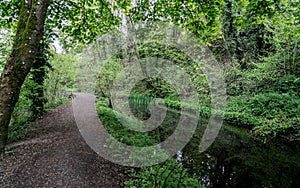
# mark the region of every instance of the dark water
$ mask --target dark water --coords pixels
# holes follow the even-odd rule
[[[279,188],[300,187],[300,149],[298,144],[285,143],[281,140],[275,139],[268,141],[264,143],[255,139],[248,134],[238,130],[228,130],[228,126],[227,128],[222,128],[217,138],[211,147],[203,153],[198,152],[198,146],[200,142],[202,128],[200,128],[194,139],[189,143],[178,157],[191,174],[195,174],[199,179],[200,182],[208,187],[277,187]]]
[[[200,182],[207,187],[217,188],[230,187],[244,187],[259,188],[263,187],[272,188],[289,188],[291,187],[300,188],[300,143],[287,143],[286,141],[278,139],[272,139],[265,142],[254,137],[247,131],[237,128],[237,126],[223,126],[218,136],[213,144],[203,153],[199,153],[199,146],[206,124],[204,120],[199,120],[199,124],[196,133],[190,142],[183,150],[178,153],[177,159],[188,169],[189,173],[198,177]],[[179,116],[177,113],[168,111],[166,118],[160,127],[159,131],[155,130],[151,133],[154,138],[156,133],[160,142],[172,134],[179,120]],[[147,103],[142,109],[136,108],[136,112],[143,113],[139,115],[142,120],[150,114],[144,111],[147,107]]]

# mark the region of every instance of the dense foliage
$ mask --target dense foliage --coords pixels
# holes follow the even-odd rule
[[[181,164],[177,163],[175,159],[171,159],[162,164],[151,167],[146,167],[142,169],[137,172],[134,169],[130,175],[136,179],[125,182],[125,187],[191,187],[198,187],[200,186],[196,177],[190,176],[185,168]],[[116,116],[114,111],[109,107],[109,99],[101,97],[97,101],[96,106],[98,114],[103,124],[108,132],[116,139],[130,145],[143,147],[143,146],[155,144],[157,141],[153,135],[151,136],[146,133],[133,131],[126,127],[121,124]],[[130,155],[132,154],[128,152],[129,158],[133,162],[137,160],[143,160]],[[124,155],[124,153],[115,153],[112,155]],[[149,159],[149,156],[143,156],[147,159]],[[133,120],[128,120],[133,122]]]
[[[132,1],[56,0],[50,0],[44,25],[39,25],[41,39],[35,42],[39,44],[31,47],[36,54],[29,56],[33,51],[27,49],[27,41],[33,41],[27,35],[37,22],[30,22],[32,11],[25,11],[27,1],[0,1],[0,71],[1,77],[0,84],[1,100],[9,95],[11,103],[0,104],[0,120],[5,123],[0,124],[0,137],[5,137],[7,124],[9,124],[8,138],[10,142],[22,137],[28,123],[41,117],[46,109],[52,108],[68,100],[69,92],[75,91],[95,93],[99,98],[96,105],[100,117],[109,131],[122,142],[139,146],[150,145],[160,141],[161,137],[126,130],[116,119],[109,99],[112,86],[117,74],[126,66],[126,62],[133,61],[148,56],[162,58],[179,66],[189,75],[199,95],[199,110],[201,118],[208,118],[211,114],[211,99],[208,81],[200,66],[180,50],[171,45],[165,46],[163,37],[140,28],[136,34],[149,40],[145,42],[135,41],[126,43],[118,40],[124,31],[134,29],[134,22],[141,22],[155,26],[155,22],[171,23],[192,33],[212,51],[224,71],[228,101],[224,119],[233,126],[249,130],[256,137],[266,140],[279,137],[292,141],[300,140],[300,1],[296,0],[212,0],[208,1],[184,0],[140,0]],[[135,108],[135,115],[140,118],[149,117],[148,105],[155,98],[163,98],[167,108],[177,113],[183,106],[189,108],[192,104],[182,103],[174,88],[166,82],[156,77],[141,80],[130,93],[131,108]],[[126,183],[127,186],[146,187],[150,186],[165,187],[197,187],[197,180],[186,174],[186,170],[172,159],[161,165],[143,169],[133,175],[136,179]],[[14,78],[10,71],[22,67],[18,72],[24,74],[15,84],[1,86],[2,82]],[[59,40],[64,52],[57,54],[52,45],[55,40]],[[3,93],[3,88],[11,87],[15,87],[12,93]],[[6,143],[6,138],[1,138],[0,151]],[[31,61],[20,61],[27,55]],[[101,35],[111,32],[111,38]],[[173,73],[169,69],[160,74]],[[2,73],[5,66],[8,73]],[[174,181],[181,177],[183,181]],[[121,46],[123,51],[116,51]],[[157,31],[165,29],[161,26]],[[10,110],[3,112],[9,106]],[[13,110],[12,115],[7,114]]]

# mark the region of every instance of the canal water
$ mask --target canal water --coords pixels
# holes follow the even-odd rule
[[[179,153],[177,157],[184,165],[188,169],[190,173],[196,175],[201,183],[208,187],[267,187],[271,188],[276,187],[281,188],[300,187],[300,149],[299,144],[293,143],[288,143],[278,139],[273,139],[266,142],[257,139],[247,132],[228,126],[223,126],[217,138],[208,150],[202,153],[199,152],[198,147],[201,140],[202,130],[198,131],[190,143],[181,151]]]
[[[263,140],[253,136],[249,130],[246,130],[233,125],[223,125],[214,143],[202,154],[199,150],[199,145],[207,124],[206,119],[199,119],[197,130],[188,145],[182,151],[178,151],[177,158],[178,162],[183,164],[187,168],[189,173],[198,177],[200,183],[208,187],[216,188],[231,187],[245,188],[243,187],[259,188],[263,187],[270,188],[289,188],[291,187],[300,188],[300,144],[295,142],[294,143],[288,142],[282,139],[271,139]],[[154,137],[156,136],[160,142],[168,138],[172,133],[178,123],[180,115],[174,112],[168,111],[167,115],[161,126],[150,133]],[[150,117],[149,111],[147,109],[149,102],[131,106],[136,115],[141,119],[146,119]]]

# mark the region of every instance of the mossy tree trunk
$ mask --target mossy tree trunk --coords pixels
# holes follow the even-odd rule
[[[48,57],[46,56],[50,55],[47,49],[49,49],[49,45],[47,40],[44,34],[44,37],[43,42],[39,45],[35,60],[32,67],[31,72],[32,78],[30,78],[33,82],[34,84],[29,86],[28,89],[30,90],[31,94],[29,97],[32,102],[31,106],[30,107],[32,114],[31,120],[33,121],[39,118],[43,115],[44,111],[44,105],[47,101],[44,95],[44,83],[47,71],[47,67],[51,69],[51,66],[48,61]]]
[[[19,96],[21,87],[25,79],[31,68],[36,57],[37,49],[44,31],[44,25],[47,11],[49,4],[49,0],[22,0],[22,6],[19,17],[17,31],[14,39],[14,43],[13,47],[12,52],[6,64],[0,79],[0,151],[3,150],[6,144],[8,135],[8,127],[11,117],[14,108]]]

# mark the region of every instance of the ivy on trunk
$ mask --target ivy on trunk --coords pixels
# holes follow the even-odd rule
[[[32,67],[34,61],[36,57],[38,47],[43,34],[46,15],[49,4],[49,0],[22,0],[22,7],[20,12],[17,30],[14,41],[12,52],[6,64],[3,72],[0,79],[0,150],[3,150],[7,142],[8,132],[8,127],[11,117],[13,111],[19,96],[21,87],[27,75]]]

